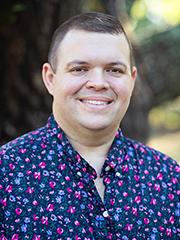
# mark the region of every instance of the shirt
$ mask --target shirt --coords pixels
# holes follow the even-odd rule
[[[0,240],[20,240],[24,239],[39,240],[53,239],[58,240],[99,240],[103,239],[126,240],[130,239],[135,240],[178,239],[178,218],[179,214],[178,195],[178,176],[179,168],[175,161],[161,153],[133,140],[128,139],[123,135],[121,129],[117,132],[104,164],[101,174],[105,188],[104,203],[100,197],[94,183],[97,176],[96,172],[73,148],[62,130],[51,115],[46,126],[20,137],[1,147],[0,152],[0,196],[1,200],[0,217]]]

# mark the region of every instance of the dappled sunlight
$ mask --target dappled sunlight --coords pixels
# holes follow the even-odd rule
[[[178,0],[150,0],[152,1],[146,0],[135,0],[131,10],[131,14],[134,19],[139,20],[145,17],[145,16],[151,21],[156,24],[168,24],[174,26],[180,23],[180,12],[179,14],[180,8],[180,1]]]
[[[149,140],[147,144],[148,145],[166,154],[176,160],[180,165],[180,131],[179,131],[172,133],[162,134],[158,136],[152,136]]]

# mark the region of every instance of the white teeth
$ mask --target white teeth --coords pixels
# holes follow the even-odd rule
[[[95,105],[106,105],[109,103],[107,102],[102,101],[90,100],[83,100],[83,102]]]

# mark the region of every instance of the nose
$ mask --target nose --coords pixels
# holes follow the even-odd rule
[[[105,78],[105,77],[102,70],[101,69],[97,69],[93,71],[89,74],[87,84],[86,82],[86,87],[89,89],[93,89],[97,91],[103,90],[107,90],[109,88],[109,84]]]

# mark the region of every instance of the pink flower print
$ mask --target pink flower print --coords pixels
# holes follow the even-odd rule
[[[92,204],[88,204],[88,208],[91,210],[95,209],[94,208],[94,206]]]
[[[46,209],[47,211],[52,212],[54,209],[54,204],[49,204]]]
[[[89,227],[89,232],[91,233],[95,232],[94,231],[92,227]]]
[[[128,195],[128,193],[127,192],[123,192],[122,196],[123,195],[125,197],[129,196]]]
[[[15,169],[15,165],[14,165],[11,163],[10,162],[9,167],[12,171],[13,170]]]
[[[163,178],[163,177],[162,173],[158,173],[157,176],[157,177],[158,180],[162,180]]]
[[[175,216],[171,216],[169,219],[169,222],[172,224],[174,224],[174,220],[175,222],[174,217]]]
[[[41,173],[39,172],[35,172],[34,174],[34,178],[40,180],[41,178]]]
[[[40,240],[41,239],[40,235],[35,235],[37,234],[34,235],[32,240]]]
[[[12,185],[8,185],[5,190],[6,192],[11,193],[13,188],[12,189]]]
[[[160,185],[159,184],[155,184],[154,187],[154,189],[158,191],[159,193],[161,190]]]
[[[126,205],[125,204],[124,209],[128,211],[130,208],[130,206]]]
[[[172,235],[172,230],[168,228],[167,227],[166,231],[165,231],[167,236],[171,237]]]
[[[43,216],[41,220],[41,223],[47,225],[48,225],[48,217]]]
[[[150,222],[148,218],[144,218],[144,220],[143,218],[144,224],[149,224],[149,222]]]
[[[150,187],[152,187],[152,183],[151,182],[147,182],[147,185]]]
[[[46,163],[44,162],[40,162],[39,165],[40,168],[44,169],[46,167]]]
[[[144,174],[148,175],[149,173],[149,171],[148,170],[144,170]]]
[[[140,151],[143,153],[146,153],[146,150],[142,147],[140,147]]]
[[[4,235],[3,233],[0,237],[0,240],[8,240]]]
[[[85,185],[81,182],[78,182],[79,189],[80,187],[82,189],[84,186]]]
[[[68,193],[71,193],[72,191],[72,190],[69,186],[67,189]]]
[[[176,172],[179,173],[180,173],[180,166],[176,166],[175,169]]]
[[[43,149],[47,147],[46,144],[42,143],[41,142],[41,146]]]
[[[33,202],[34,207],[35,206],[39,205],[38,204],[38,203],[35,199]]]
[[[25,158],[25,162],[30,162],[30,159],[29,158]]]
[[[163,226],[159,226],[159,229],[161,232],[164,231],[164,227]]]
[[[33,172],[31,170],[27,170],[26,173],[28,175],[29,175]]]
[[[5,198],[1,200],[1,202],[3,206],[7,206],[7,198]]]
[[[136,196],[134,200],[135,202],[139,204],[141,201],[141,197],[140,196]]]
[[[104,180],[105,183],[109,184],[111,182],[110,178],[106,177]]]
[[[133,215],[137,216],[138,214],[137,208],[132,207],[132,211]]]
[[[128,172],[129,170],[128,165],[124,165],[123,167],[122,165],[122,172]]]
[[[178,183],[178,179],[173,177],[172,176],[171,182],[174,184]]]
[[[162,213],[158,211],[157,215],[160,217],[162,217]]]
[[[39,218],[35,213],[33,216],[34,221],[37,221]]]
[[[51,188],[54,188],[56,184],[54,181],[50,181],[49,184]]]
[[[133,227],[133,224],[126,224],[125,229],[126,230],[131,231]]]
[[[158,204],[157,203],[156,199],[152,198],[150,202],[150,204],[154,205]]]
[[[138,182],[139,181],[140,177],[139,175],[134,175],[134,179]]]
[[[70,177],[69,176],[65,176],[65,179],[66,181],[70,181]]]
[[[175,199],[174,198],[174,194],[170,194],[172,193],[168,194],[168,198],[171,200]]]
[[[56,228],[58,229],[56,230],[59,235],[63,235],[61,234],[65,231],[63,229],[59,227],[60,228]]]
[[[16,208],[15,211],[16,214],[19,215],[22,213],[22,209],[18,208]]]
[[[77,162],[80,162],[81,160],[81,158],[79,154],[77,154],[75,158],[76,158]]]
[[[158,155],[155,155],[154,158],[157,162],[160,158]]]
[[[13,234],[13,235],[11,239],[12,240],[18,240],[19,239],[19,235],[17,234]]]
[[[113,206],[115,203],[115,199],[113,198],[111,199],[110,200],[110,204]]]
[[[76,211],[74,206],[69,206],[68,210],[66,211],[72,214]]]
[[[26,191],[27,193],[32,194],[34,192],[34,188],[28,187],[28,189]]]
[[[64,170],[66,167],[67,166],[63,163],[64,164],[60,163],[58,167],[60,170]]]
[[[75,240],[81,240],[80,236],[79,238],[77,234],[75,237]]]
[[[22,152],[22,154],[26,152],[28,150],[24,149],[21,149],[19,150],[21,154]]]
[[[118,186],[122,186],[123,185],[123,181],[121,180],[119,181],[118,182]]]
[[[4,188],[3,187],[0,183],[0,190]]]
[[[144,160],[142,159],[140,159],[139,162],[140,165],[143,165],[144,164]]]
[[[59,137],[57,138],[61,140],[62,138],[62,133],[58,133],[57,137]]]
[[[77,220],[74,222],[76,226],[80,226],[80,222]]]
[[[75,197],[76,198],[81,199],[81,196],[80,191],[75,191],[75,195],[74,193]]]

